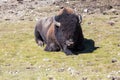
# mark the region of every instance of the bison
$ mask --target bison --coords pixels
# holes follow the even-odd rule
[[[76,51],[83,50],[84,46],[83,45],[84,38],[80,23],[81,23],[82,19],[80,14],[80,18],[78,15],[76,15],[73,9],[69,8],[62,7],[57,15],[52,17],[41,19],[38,21],[35,27],[35,37],[36,43],[40,46],[44,46],[42,45],[46,44],[46,46],[44,50],[47,51],[58,51],[62,50],[66,55],[71,55]]]

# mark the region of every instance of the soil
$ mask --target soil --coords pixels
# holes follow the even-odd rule
[[[0,0],[0,21],[4,21],[3,20],[7,21],[12,20],[12,21],[21,20],[28,20],[32,21],[39,17],[43,16],[56,15],[53,13],[57,11],[55,10],[58,10],[58,6],[59,7],[65,6],[74,8],[78,14],[95,14],[112,15],[119,15],[120,13],[120,1],[118,0]]]

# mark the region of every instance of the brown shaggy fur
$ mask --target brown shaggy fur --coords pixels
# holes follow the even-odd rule
[[[39,42],[40,45],[44,44],[45,42],[46,46],[44,50],[47,51],[58,51],[62,50],[66,55],[71,55],[73,51],[80,48],[81,49],[82,44],[83,40],[84,36],[83,38],[82,30],[80,25],[78,16],[75,13],[74,9],[66,7],[62,7],[56,16],[49,19],[43,19],[39,22],[40,23],[36,25],[35,32],[36,42]],[[60,23],[60,26],[58,26],[54,21],[54,17],[56,22]],[[68,46],[69,45],[71,46]]]
[[[47,33],[47,40],[51,38],[54,42],[55,40],[55,32],[54,34],[55,28],[55,24],[53,22],[50,26],[50,27]],[[69,14],[74,14],[74,10],[71,8],[67,7],[63,7],[59,10],[58,15],[64,14],[62,13],[65,12]]]
[[[58,13],[57,15],[59,15],[63,14],[64,11],[69,14],[74,14],[75,13],[74,9],[67,7],[62,7]]]
[[[53,22],[50,26],[50,29],[49,27],[48,31],[46,35],[47,39],[47,44],[45,50],[46,51],[60,51],[60,47],[55,35],[55,26]]]
[[[55,31],[54,24],[53,22],[50,26],[50,27],[47,33],[47,40],[51,39],[53,41],[55,38],[54,29]]]

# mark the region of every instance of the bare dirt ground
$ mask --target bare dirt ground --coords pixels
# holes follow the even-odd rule
[[[100,13],[106,15],[111,14],[115,15],[119,15],[120,13],[120,1],[118,0],[1,0],[0,3],[0,21],[3,20],[10,20],[14,21],[19,20],[29,20],[31,21],[41,17],[42,16],[48,16],[55,15],[55,12],[60,8],[58,7],[65,6],[75,8],[78,14],[82,14],[86,13],[89,14],[93,14],[97,13],[96,14]]]

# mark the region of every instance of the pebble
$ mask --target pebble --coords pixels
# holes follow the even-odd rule
[[[118,47],[120,47],[120,44],[118,44]]]
[[[88,9],[84,9],[84,12],[87,13],[88,13]]]
[[[87,77],[83,77],[82,80],[87,80]]]
[[[50,62],[51,60],[47,58],[44,58],[43,61]]]
[[[111,62],[113,63],[117,62],[117,59],[113,58]]]
[[[49,77],[49,80],[54,80],[53,77]]]
[[[63,68],[59,69],[58,68],[58,72],[64,72],[66,70]]]
[[[108,21],[108,24],[112,26],[115,25],[115,21]]]

